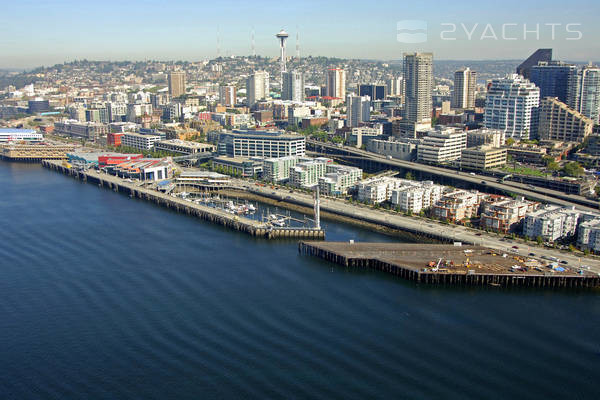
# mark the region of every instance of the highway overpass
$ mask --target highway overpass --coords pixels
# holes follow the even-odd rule
[[[374,153],[351,147],[311,140],[307,140],[307,150],[317,155],[330,157],[345,160],[350,163],[373,170],[381,170],[398,169],[413,172],[418,178],[429,179],[445,184],[468,187],[475,187],[483,191],[506,193],[513,193],[537,201],[555,204],[568,207],[573,206],[584,211],[598,211],[598,202],[576,195],[571,195],[542,188],[532,188],[528,185],[509,181],[499,183],[497,177],[458,171],[450,169],[408,161],[393,159]]]

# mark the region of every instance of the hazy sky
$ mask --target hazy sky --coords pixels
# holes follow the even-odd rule
[[[213,0],[208,2],[196,0],[119,0],[86,1],[62,0],[14,0],[5,2],[0,19],[0,67],[31,67],[81,59],[108,60],[179,59],[192,61],[215,57],[217,53],[217,31],[220,31],[221,55],[247,55],[251,53],[251,30],[255,31],[256,52],[261,55],[274,56],[278,54],[278,45],[274,35],[283,27],[289,32],[288,54],[294,54],[297,26],[299,31],[301,54],[362,58],[399,59],[404,51],[433,51],[436,59],[521,59],[539,47],[552,47],[556,58],[577,61],[600,60],[600,0],[542,1],[509,0],[453,1],[434,2],[389,0],[369,1],[315,1],[311,0],[287,1],[256,0],[250,1]],[[401,43],[397,40],[397,23],[404,20],[421,20],[427,23],[427,41],[413,44]],[[524,39],[524,29],[529,31]]]

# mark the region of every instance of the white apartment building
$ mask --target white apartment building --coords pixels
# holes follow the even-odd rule
[[[122,139],[122,145],[124,146],[142,150],[153,150],[155,143],[161,140],[160,136],[152,135],[144,135],[132,132],[128,132],[123,135]]]
[[[358,96],[351,94],[346,97],[346,112],[347,116],[346,123],[348,127],[358,127],[359,125],[369,121],[370,119],[370,96]]]
[[[527,214],[524,221],[523,234],[532,239],[540,237],[547,242],[553,242],[559,239],[574,236],[577,228],[580,212],[575,209],[571,209],[548,204],[547,206]]]
[[[477,74],[475,71],[470,70],[470,68],[466,67],[455,72],[454,77],[454,87],[452,105],[453,108],[462,109],[470,109],[474,108],[475,102],[475,94]]]
[[[392,191],[398,188],[402,184],[401,180],[389,177],[381,177],[377,178],[372,178],[359,182],[356,186],[358,194],[358,201],[365,202],[372,204],[377,204],[391,199]]]
[[[300,162],[289,169],[289,183],[293,186],[301,188],[311,188],[319,184],[319,178],[324,176],[327,170],[327,165],[333,162],[331,159],[321,157],[306,161]]]
[[[599,123],[600,105],[600,68],[590,65],[583,68],[579,73],[579,81],[577,95],[577,105],[576,109],[582,114],[590,118],[595,123]]]
[[[392,190],[391,203],[398,207],[401,211],[406,212],[418,213],[429,208],[439,200],[444,190],[444,186],[434,184],[432,181],[417,181],[401,180],[401,185],[398,189]]]
[[[505,76],[505,78],[493,79],[487,93],[484,118],[484,125],[488,128],[501,130],[505,132],[506,137],[510,137],[518,140],[523,139],[531,139],[537,137],[537,122],[540,97],[540,90],[533,83],[519,75],[515,74]]]
[[[466,148],[467,142],[467,136],[466,132],[453,128],[449,128],[443,129],[437,126],[436,129],[428,132],[427,136],[423,138],[423,142],[417,147],[417,159],[422,162],[433,163],[446,163],[460,159],[462,150]]]
[[[276,183],[285,181],[289,179],[290,168],[294,166],[299,162],[300,158],[297,156],[285,156],[287,157],[268,158],[263,161],[263,179],[270,182]],[[301,160],[307,160],[306,158]]]
[[[335,98],[344,99],[346,95],[346,74],[345,70],[337,68],[333,68],[327,70],[326,93],[327,96]]]
[[[600,217],[580,223],[578,227],[578,237],[577,244],[579,248],[583,250],[587,249],[596,252],[600,252]]]
[[[354,186],[358,181],[362,179],[362,170],[359,168],[333,164],[327,164],[327,168],[325,176],[319,178],[319,184],[320,192],[325,195],[334,196],[343,195],[347,193],[348,189]]]
[[[258,71],[253,74],[249,76],[246,82],[247,99],[247,103],[248,107],[252,108],[258,101],[266,99],[269,95],[270,91],[270,85],[269,76],[268,72],[262,71]]]
[[[404,94],[404,81],[402,77],[396,77],[389,79],[387,82],[387,91],[389,96],[398,96],[402,97]]]

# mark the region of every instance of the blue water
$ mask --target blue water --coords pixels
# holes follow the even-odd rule
[[[464,399],[600,399],[600,293],[585,291],[515,290],[496,288],[445,288],[415,285],[380,273],[349,270],[297,253],[296,243],[260,240],[48,171],[34,165],[0,163],[0,399],[211,399],[234,398],[395,399],[399,398]],[[329,240],[399,240],[341,224],[325,222]]]

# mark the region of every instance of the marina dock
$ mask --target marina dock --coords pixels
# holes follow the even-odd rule
[[[459,246],[439,244],[367,243],[339,242],[307,242],[301,241],[298,247],[300,254],[315,256],[348,268],[358,268],[379,270],[417,283],[487,286],[514,286],[560,288],[591,288],[600,286],[600,276],[579,266],[567,266],[552,262],[524,257],[515,254],[499,253],[495,250],[479,246]]]
[[[94,184],[121,193],[128,195],[132,198],[142,199],[176,211],[255,236],[270,239],[282,239],[286,238],[297,239],[312,239],[316,240],[325,238],[325,232],[321,229],[305,227],[275,227],[263,222],[237,215],[233,215],[222,210],[193,202],[141,186],[138,182],[130,182],[124,179],[105,173],[90,169],[86,170],[80,170],[63,165],[63,161],[43,160],[42,166],[49,169],[63,173],[81,181]]]

